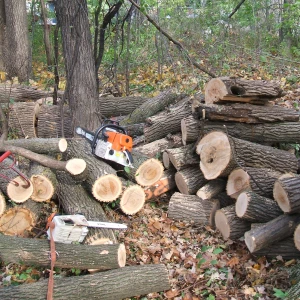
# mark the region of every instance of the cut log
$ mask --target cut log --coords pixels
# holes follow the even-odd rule
[[[300,280],[299,267],[299,263],[296,264],[296,265],[287,269],[289,278],[292,285],[286,292],[286,295],[284,299],[288,300],[292,300],[299,299],[300,295]]]
[[[237,199],[236,204],[236,212],[237,216],[245,220],[252,222],[259,222],[261,223],[270,221],[283,214],[282,211],[276,202],[272,199],[266,198],[255,193],[250,191],[242,192]]]
[[[235,204],[235,199],[232,198],[227,195],[226,192],[222,192],[217,195],[213,197],[215,198],[213,199],[217,199],[220,203],[220,207],[223,208],[227,206],[229,206]]]
[[[235,240],[240,238],[244,235],[246,231],[250,230],[251,226],[251,223],[240,218],[236,215],[235,209],[235,205],[231,205],[223,208],[216,211],[215,217],[215,221],[216,227],[221,233],[224,239],[226,240],[228,239]]]
[[[198,190],[207,183],[207,181],[199,168],[199,166],[190,166],[192,167],[187,167],[179,171],[175,174],[175,180],[178,190],[183,194],[188,194],[192,195],[193,194],[195,195]]]
[[[225,191],[226,183],[226,181],[222,179],[214,179],[216,180],[212,180],[207,183],[197,191],[196,195],[204,200],[213,198],[222,192]]]
[[[260,106],[248,104],[217,105],[211,104],[210,105],[200,104],[198,108],[198,117],[203,119],[203,111],[205,111],[205,118],[212,121],[226,121],[246,123],[251,123],[255,124],[260,123],[289,122],[299,122],[299,114],[296,110],[274,105],[272,106]]]
[[[199,166],[200,160],[199,156],[195,151],[195,144],[191,144],[189,145],[172,149],[167,149],[166,151],[172,164],[176,169],[178,171],[186,167],[190,166],[195,165]]]
[[[200,130],[200,121],[196,119],[191,115],[189,115],[181,120],[181,127],[182,139],[183,145],[185,145],[191,142],[195,142],[199,138]]]
[[[61,122],[62,122],[61,109],[60,105],[55,105],[51,106],[47,105],[41,105],[39,113],[38,123],[37,130],[37,136],[40,138],[54,138],[63,137],[68,138],[73,136],[73,132],[71,118],[71,113],[69,107],[65,106],[63,108],[63,128]],[[62,130],[63,129],[63,133]]]
[[[94,184],[92,188],[92,193],[95,198],[99,201],[104,202],[111,202],[117,199],[120,195],[122,191],[122,183],[120,179],[115,175],[111,174],[107,174],[109,175],[104,175],[97,179]]]
[[[58,197],[63,209],[66,214],[83,214],[87,220],[92,221],[108,221],[108,220],[99,202],[91,197],[86,191],[80,183],[78,184],[74,181],[70,175],[64,172],[59,171],[56,175],[59,183],[58,190]],[[90,228],[89,232],[84,241],[85,244],[91,244],[93,241],[103,239],[103,238],[108,239],[113,243],[117,242],[112,229],[108,229],[102,228]]]
[[[144,134],[144,128],[145,124],[143,123],[139,123],[137,124],[132,124],[124,126],[124,128],[127,132],[128,135],[132,137],[134,137],[139,136]]]
[[[138,136],[134,138],[133,139],[133,147],[135,147],[140,146],[145,144],[145,139],[144,135],[139,135],[141,136]]]
[[[197,146],[196,151],[200,156],[200,167],[206,179],[214,179],[218,177],[224,177],[230,174],[235,167],[245,167],[268,168],[276,170],[280,172],[289,172],[296,173],[298,168],[298,162],[296,156],[286,151],[273,148],[230,137],[226,133],[219,131],[213,131],[202,138]]]
[[[238,168],[232,171],[228,177],[227,185],[226,188],[227,194],[231,197],[235,199],[239,196],[239,194],[246,190],[251,190],[257,194],[269,198],[273,198],[273,188],[275,181],[283,174],[275,170],[263,168],[253,168],[247,167],[245,168]]]
[[[300,176],[296,176],[298,177],[284,178],[280,179],[275,182],[273,191],[274,197],[282,211],[288,213],[300,213],[300,195],[299,191],[300,185]]]
[[[145,201],[152,199],[161,195],[176,188],[175,176],[175,172],[176,172],[174,168],[171,168],[171,169],[164,171],[162,176],[157,182],[150,186],[144,188],[144,190],[146,197]]]
[[[30,138],[36,137],[36,126],[40,108],[39,104],[32,102],[21,102],[19,103],[15,103],[12,105],[10,105],[9,112],[9,122],[8,120],[9,131],[17,137]]]
[[[143,123],[147,118],[156,114],[172,103],[173,103],[178,100],[182,99],[183,95],[178,95],[174,93],[170,90],[167,90],[167,91],[160,93],[157,97],[151,98],[146,101],[129,114],[129,115],[120,122],[120,125],[123,126],[130,124]]]
[[[245,242],[248,248],[251,253],[255,252],[268,246],[275,242],[279,241],[292,235],[296,227],[300,221],[300,215],[282,215],[270,221],[259,227],[246,232],[245,235]]]
[[[1,216],[5,211],[6,209],[6,203],[5,198],[2,192],[0,190],[0,218]]]
[[[151,117],[146,120],[146,126],[144,129],[144,134],[146,142],[149,143],[167,136],[167,134],[172,133],[178,133],[181,129],[181,119],[190,115],[191,113],[190,98],[186,98],[162,112],[156,115]]]
[[[93,274],[94,275],[76,276],[56,279],[54,277],[54,286],[53,299],[57,300],[74,299],[72,300],[93,299],[98,299],[101,294],[101,300],[120,300],[129,297],[168,290],[170,287],[167,268],[162,264],[155,264],[153,265],[133,266],[121,268]],[[48,281],[42,279],[39,283],[25,284],[13,287],[8,287],[0,289],[0,296],[1,300],[9,300],[13,299],[18,300],[22,299],[33,300],[44,300],[47,292]]]
[[[174,167],[171,162],[170,159],[169,155],[167,151],[165,151],[163,152],[162,161],[165,169],[174,168]]]
[[[283,91],[282,90],[279,83],[274,81],[258,80],[247,80],[238,78],[226,77],[212,78],[205,86],[205,103],[208,104],[213,104],[213,103],[230,101],[237,102],[244,102],[256,104],[263,104],[270,100],[281,97]]]
[[[294,236],[293,239],[295,247],[299,250],[297,251],[300,251],[300,225],[297,225],[297,226],[294,232]]]
[[[0,232],[6,235],[21,236],[25,236],[36,224],[40,217],[42,208],[42,204],[29,199],[24,203],[22,205],[18,205],[8,209],[4,212],[0,218]]]
[[[216,223],[214,221],[216,212],[220,207],[218,200],[212,200],[210,201],[204,200],[194,195],[186,195],[176,192],[175,192],[171,198],[169,203],[168,212],[168,217],[172,219],[193,222],[193,224],[198,225],[202,224],[204,225],[208,225],[214,228]]]
[[[143,188],[138,185],[133,185],[126,188],[121,197],[120,202],[120,207],[123,212],[128,215],[132,215],[137,213],[138,212],[143,208],[145,201],[145,193]]]

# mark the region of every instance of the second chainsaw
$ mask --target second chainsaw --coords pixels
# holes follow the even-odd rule
[[[111,120],[105,120],[100,128],[97,129],[95,133],[83,128],[79,127],[76,128],[76,133],[86,138],[90,142],[93,154],[98,157],[104,159],[113,161],[124,166],[133,167],[133,159],[131,154],[132,148],[132,137],[128,136],[127,131],[116,122]]]

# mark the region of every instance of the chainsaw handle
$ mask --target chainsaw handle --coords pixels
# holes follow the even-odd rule
[[[0,156],[0,162],[2,162],[13,153],[9,152],[11,151],[6,151],[5,153]]]

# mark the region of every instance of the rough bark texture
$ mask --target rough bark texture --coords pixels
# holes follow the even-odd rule
[[[248,104],[217,105],[212,104],[210,105],[200,104],[197,108],[198,112],[198,117],[214,121],[229,121],[245,123],[254,123],[252,124],[261,123],[284,122],[299,122],[299,115],[297,111],[293,109],[286,108],[281,106],[259,106]],[[205,112],[205,118],[203,116],[203,109]]]
[[[164,111],[154,116],[147,119],[146,122],[147,124],[144,130],[144,134],[146,142],[149,143],[153,141],[157,140],[166,136],[170,133],[178,133],[181,129],[181,119],[190,115],[191,111],[190,103],[190,99],[186,98]]]
[[[124,266],[126,257],[124,245],[123,244],[107,245],[90,245],[70,244],[56,243],[55,248],[59,254],[55,263],[55,267],[62,268],[73,268],[84,269],[95,268],[103,270],[115,269]],[[19,264],[44,266],[45,267],[50,266],[49,254],[50,250],[50,244],[48,240],[42,239],[22,238],[0,235],[0,258],[7,263],[15,263]]]
[[[102,300],[118,300],[139,295],[145,295],[152,292],[158,292],[170,289],[168,276],[168,272],[165,266],[161,264],[150,265],[126,267],[114,270],[104,272],[96,273],[92,275],[78,276],[64,278],[54,279],[54,291],[53,298],[56,300],[63,300],[67,299],[82,300],[83,298],[90,299],[99,299],[100,296]],[[47,290],[48,280],[41,280],[40,282],[29,284],[25,284],[15,287],[9,287],[0,289],[0,298],[3,300],[9,300],[13,299],[18,300],[24,299],[31,300],[44,300],[47,294]]]
[[[223,208],[227,206],[229,206],[235,204],[236,200],[232,198],[225,193],[227,192],[222,192],[217,195],[212,198],[215,199],[219,200],[220,203],[220,207]]]
[[[245,233],[245,242],[250,252],[252,253],[259,250],[264,248],[275,242],[279,241],[292,235],[296,227],[300,221],[300,215],[282,215],[274,219],[257,228],[255,228]]]
[[[202,224],[212,226],[210,227],[215,227],[215,223],[214,219],[216,210],[220,209],[220,205],[218,200],[213,200],[209,201],[205,200],[193,195],[186,195],[176,192],[175,192],[171,198],[169,204],[168,213],[168,217],[172,219],[179,220],[183,220],[191,222],[196,225]]]
[[[290,279],[294,284],[287,290],[285,299],[288,300],[292,300],[299,299],[300,295],[300,274],[299,269],[300,271],[299,265],[300,267],[299,263],[294,266],[288,269],[288,274]]]
[[[124,128],[127,132],[128,135],[132,137],[134,137],[139,136],[144,134],[144,128],[145,124],[143,123],[139,123],[137,124],[133,124],[124,126]]]
[[[199,137],[200,131],[200,121],[194,118],[195,117],[191,115],[186,117],[181,120],[181,127],[182,139],[183,145],[185,145],[191,142],[195,142]]]
[[[226,183],[226,181],[222,179],[214,179],[216,180],[212,180],[207,183],[197,191],[197,196],[205,200],[205,199],[209,199],[213,198],[222,192],[225,191]]]

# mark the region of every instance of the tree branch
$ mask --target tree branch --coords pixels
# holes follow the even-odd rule
[[[235,8],[232,12],[228,17],[229,18],[231,18],[238,10],[245,1],[246,0],[241,0],[241,1]]]

